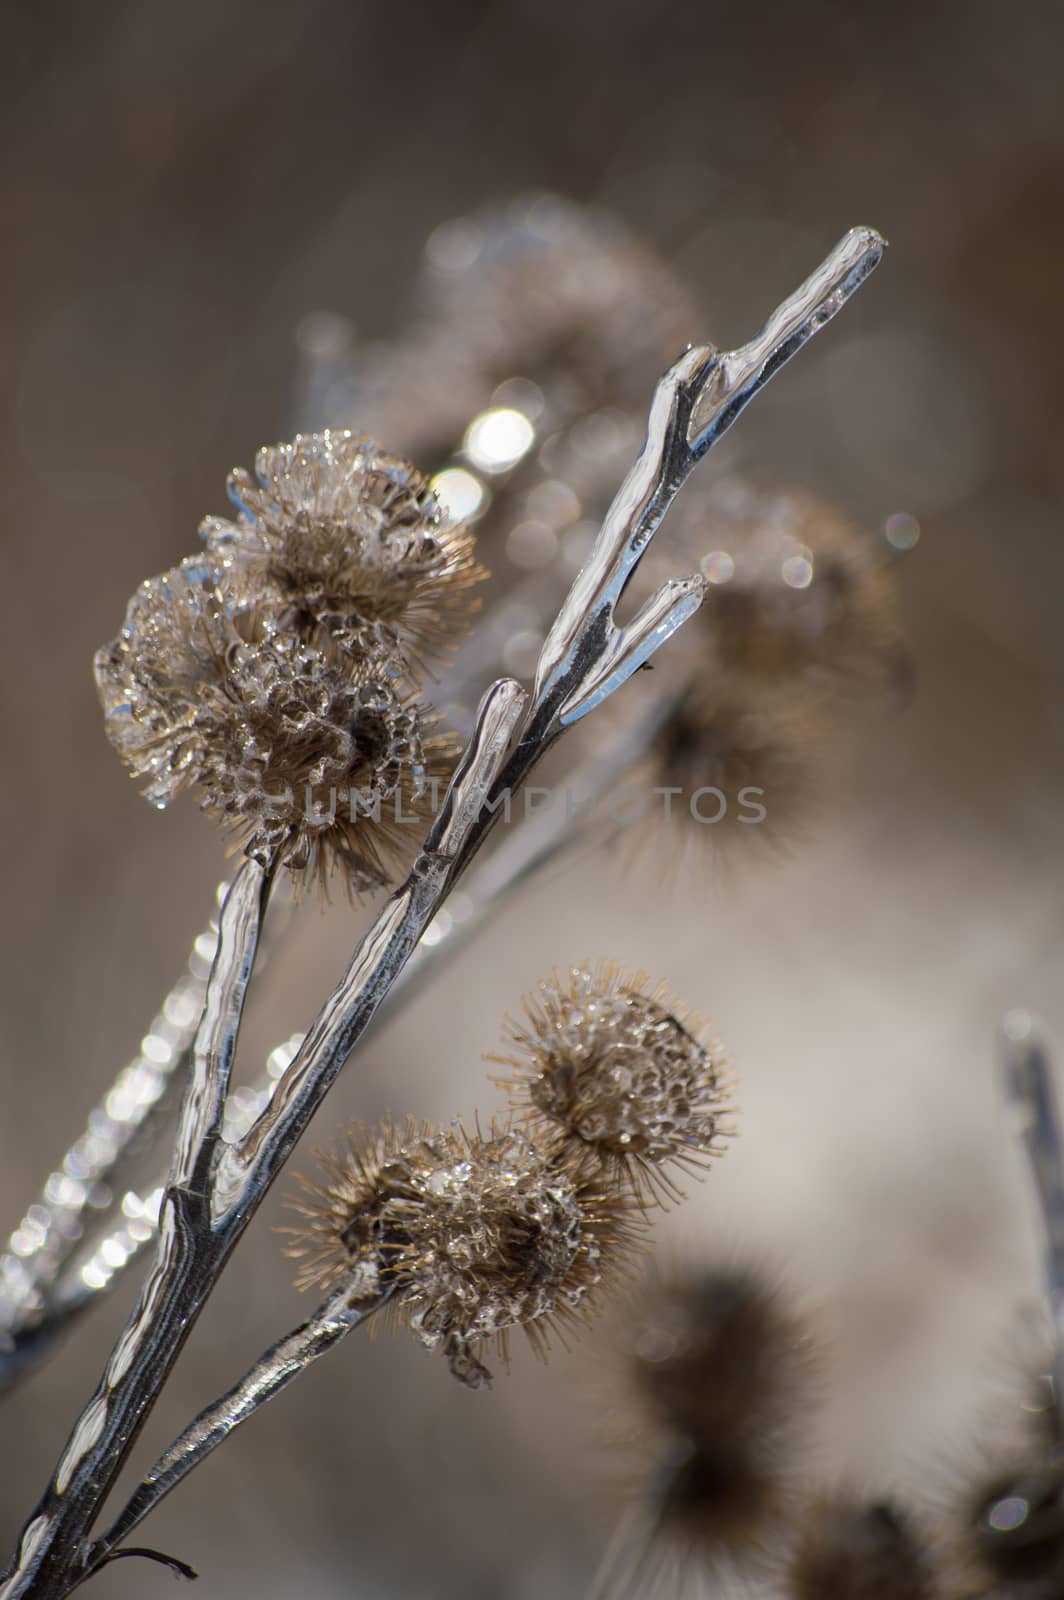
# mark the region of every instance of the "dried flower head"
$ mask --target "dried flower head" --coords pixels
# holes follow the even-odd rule
[[[600,1293],[616,1278],[637,1239],[637,1226],[626,1197],[593,1177],[574,1175],[555,1163],[529,1137],[510,1129],[471,1134],[460,1128],[440,1132],[410,1127],[404,1135],[389,1127],[364,1149],[352,1145],[327,1165],[324,1183],[305,1187],[306,1197],[296,1203],[304,1219],[289,1249],[304,1260],[299,1283],[334,1285],[350,1273],[359,1293],[368,1281],[394,1284],[393,1306],[427,1348],[444,1350],[453,1374],[474,1388],[490,1376],[479,1357],[480,1346],[493,1340],[505,1358],[509,1330],[520,1325],[539,1354],[547,1349],[550,1332],[585,1320]]]
[[[1046,1454],[989,1475],[970,1492],[962,1520],[959,1555],[963,1566],[971,1574],[972,1592],[1021,1592],[1035,1600],[1048,1600],[1064,1590],[1064,1464]]]
[[[340,1151],[316,1153],[321,1173],[317,1182],[298,1174],[300,1192],[286,1203],[301,1219],[298,1225],[281,1230],[290,1236],[285,1252],[300,1263],[295,1283],[300,1290],[320,1289],[331,1292],[342,1281],[349,1280],[355,1293],[373,1295],[395,1279],[402,1266],[409,1238],[392,1211],[393,1204],[411,1193],[411,1155],[433,1137],[432,1128],[410,1121],[402,1129],[387,1121],[377,1131],[361,1126],[349,1132]]]
[[[788,1503],[791,1475],[789,1440],[801,1412],[807,1369],[806,1342],[800,1328],[772,1290],[751,1273],[738,1270],[707,1270],[655,1286],[645,1297],[645,1308],[630,1360],[631,1388],[644,1420],[645,1449],[652,1463],[646,1486],[655,1536],[684,1559],[700,1563],[741,1559],[758,1550],[763,1533]]]
[[[884,684],[902,660],[894,571],[882,552],[835,509],[807,493],[766,494],[734,480],[718,484],[683,507],[683,538],[710,583],[699,626],[720,666],[766,683],[793,682],[798,675],[812,671],[834,690],[850,693]]]
[[[147,780],[145,795],[161,809],[189,785],[200,791],[202,807],[238,832],[249,854],[277,858],[303,876],[324,880],[337,864],[356,893],[386,883],[390,868],[413,852],[433,805],[433,780],[443,776],[451,761],[450,746],[431,731],[431,714],[398,692],[385,657],[350,657],[326,637],[312,643],[283,625],[269,607],[234,595],[213,563],[193,558],[167,574],[144,583],[133,598],[120,636],[96,654],[95,671],[109,736],[135,777]]]
[[[428,479],[407,462],[382,451],[371,439],[345,431],[324,432],[258,451],[254,478],[241,468],[229,475],[229,494],[240,512],[236,522],[209,516],[200,527],[214,558],[229,567],[234,583],[271,586],[304,624],[315,623],[364,645],[366,637],[394,641],[409,660],[436,656],[462,635],[478,603],[469,590],[486,575],[474,558],[474,538],[466,526],[446,523]]]
[[[924,1542],[910,1516],[889,1502],[864,1502],[845,1494],[816,1500],[806,1508],[800,1520],[795,1545],[785,1572],[785,1592],[790,1600],[898,1600],[930,1600],[935,1590],[931,1560]]]
[[[629,1183],[643,1202],[652,1193],[676,1195],[668,1169],[700,1170],[720,1148],[727,1097],[722,1053],[709,1039],[705,1022],[695,1013],[680,1011],[663,985],[655,985],[642,973],[626,974],[616,963],[572,968],[563,976],[553,975],[523,1000],[523,1020],[508,1023],[507,1053],[490,1058],[513,1070],[514,1076],[504,1081],[518,1107],[529,1109],[538,1130],[560,1142],[570,1156],[589,1156]]]
[[[629,399],[642,407],[646,391],[689,338],[698,314],[688,293],[662,262],[613,215],[549,194],[532,194],[459,220],[437,234],[422,292],[428,311],[450,334],[452,347],[459,337],[489,372],[501,366],[508,372],[563,368],[570,388],[579,384],[586,401],[617,404]],[[645,315],[631,316],[633,304],[645,308]]]
[[[732,674],[717,678],[701,672],[678,695],[650,747],[648,781],[657,789],[673,792],[669,828],[656,830],[668,847],[676,835],[710,844],[740,836],[749,841],[778,843],[791,837],[814,808],[827,737],[825,723],[815,702],[807,695],[780,690],[756,690]]]

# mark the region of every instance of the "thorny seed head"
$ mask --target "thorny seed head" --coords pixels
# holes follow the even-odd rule
[[[571,390],[576,385],[586,405],[621,402],[629,398],[642,407],[647,386],[687,340],[697,312],[690,297],[668,269],[614,217],[552,195],[521,196],[502,209],[488,208],[451,226],[475,244],[456,259],[437,251],[423,289],[427,307],[451,336],[465,339],[489,370],[502,358],[509,371],[562,367]],[[633,319],[632,305],[643,307],[643,314]]]
[[[719,679],[702,673],[681,690],[655,737],[649,754],[650,782],[658,788],[680,792],[670,810],[686,824],[683,835],[716,845],[722,836],[744,835],[760,841],[766,834],[775,842],[788,836],[811,807],[816,786],[817,759],[826,740],[823,720],[806,697],[779,691],[755,690],[732,673]],[[691,812],[693,799],[700,790],[708,791],[696,801],[697,815]]]
[[[322,432],[258,451],[254,478],[241,468],[229,475],[229,493],[239,512],[235,521],[209,516],[200,527],[214,558],[229,568],[232,582],[252,588],[271,587],[302,623],[314,622],[363,648],[367,640],[397,645],[406,660],[420,661],[443,652],[463,634],[478,603],[468,591],[486,575],[474,558],[474,537],[463,524],[446,524],[427,478],[406,461],[385,453],[369,438],[346,431]]]
[[[814,674],[822,688],[852,694],[885,684],[905,663],[897,617],[895,573],[886,555],[835,509],[806,492],[764,493],[736,480],[724,480],[682,504],[675,534],[708,579],[708,594],[695,630],[707,641],[720,670],[740,673],[763,685],[795,682],[803,674]]]
[[[895,573],[888,557],[831,507],[802,492],[768,495],[735,478],[700,487],[676,505],[668,559],[700,569],[707,580],[706,601],[661,668],[673,685],[668,711],[639,770],[644,786],[680,792],[669,810],[682,826],[635,830],[634,843],[659,848],[706,847],[786,843],[814,813],[831,788],[829,773],[855,723],[854,711],[873,694],[905,689],[910,673],[895,609]],[[664,577],[664,551],[651,548],[645,578],[652,583]]]
[[[432,807],[432,778],[444,776],[453,756],[448,743],[432,732],[431,713],[398,692],[386,657],[350,657],[325,635],[312,642],[287,627],[268,606],[235,596],[215,564],[195,558],[140,587],[130,604],[121,635],[97,653],[94,669],[110,738],[153,804],[163,808],[186,786],[199,790],[202,807],[238,832],[248,853],[264,859],[275,855],[306,881],[315,875],[323,885],[332,867],[340,865],[353,892],[362,892],[388,882],[389,869],[414,851]]]
[[[1034,1458],[1010,1471],[1001,1471],[979,1483],[969,1497],[961,1540],[963,1562],[981,1588],[1021,1593],[1032,1600],[1055,1600],[1064,1586],[1064,1464],[1047,1458]]]
[[[802,1409],[807,1360],[802,1331],[775,1294],[752,1274],[734,1270],[709,1270],[661,1284],[646,1296],[646,1307],[632,1352],[630,1372],[634,1398],[645,1420],[645,1438],[652,1465],[646,1487],[658,1536],[693,1561],[737,1560],[757,1548],[764,1530],[785,1503],[790,1491],[789,1440]]]
[[[632,423],[615,408],[631,408],[639,446],[647,397],[664,368],[684,346],[699,318],[698,308],[674,274],[612,216],[552,195],[530,194],[444,223],[431,241],[417,294],[419,313],[408,332],[395,343],[367,353],[358,374],[359,403],[387,438],[399,440],[425,458],[450,449],[466,424],[490,402],[499,385],[519,373],[536,385],[546,403],[542,420],[563,456],[576,441],[569,430],[590,419],[579,452],[584,480],[577,490],[586,504],[612,491],[627,461],[613,460],[604,479],[600,463],[602,439],[618,422]],[[587,445],[598,424],[595,449]]]
[[[626,974],[616,963],[572,968],[563,976],[553,975],[523,1000],[523,1019],[508,1024],[507,1053],[490,1057],[514,1073],[505,1083],[516,1105],[529,1110],[539,1130],[559,1141],[570,1157],[589,1157],[628,1182],[643,1203],[653,1194],[676,1195],[669,1169],[699,1170],[717,1152],[726,1131],[721,1120],[728,1105],[722,1052],[708,1038],[706,1025],[697,1014],[680,1011],[663,985],[656,985],[643,973]]]
[[[789,1600],[924,1600],[930,1600],[935,1591],[931,1560],[912,1518],[889,1502],[864,1502],[846,1495],[812,1501],[800,1517],[795,1545],[785,1568],[785,1592]]]
[[[351,1147],[327,1166],[324,1183],[305,1187],[307,1197],[296,1204],[304,1219],[289,1248],[304,1259],[300,1286],[338,1284],[349,1272],[359,1293],[372,1282],[394,1285],[392,1304],[427,1349],[443,1349],[453,1374],[474,1388],[490,1377],[478,1354],[483,1343],[493,1340],[505,1359],[509,1330],[520,1325],[539,1354],[547,1351],[550,1330],[571,1327],[587,1317],[598,1297],[617,1276],[638,1239],[638,1223],[627,1197],[599,1179],[569,1173],[522,1133],[508,1129],[471,1134],[458,1127],[438,1133],[412,1127],[403,1135],[388,1127],[366,1148]]]

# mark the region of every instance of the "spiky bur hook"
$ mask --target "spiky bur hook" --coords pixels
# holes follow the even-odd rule
[[[651,407],[646,444],[610,508],[587,565],[578,578],[543,646],[531,697],[509,678],[492,685],[481,702],[472,736],[406,881],[387,901],[283,1076],[271,1101],[237,1142],[222,1137],[222,1114],[247,987],[264,914],[282,854],[269,843],[240,864],[221,914],[219,938],[164,1198],[154,1261],[136,1306],[0,1582],[0,1599],[65,1596],[113,1553],[90,1543],[91,1528],[201,1309],[242,1233],[438,910],[491,831],[503,796],[517,789],[562,731],[594,708],[638,670],[702,602],[700,578],[669,579],[626,627],[614,622],[615,606],[669,505],[691,470],[771,377],[838,312],[880,260],[884,241],[868,228],[848,233],[814,275],[773,314],[755,340],[730,353],[699,346],[687,351],[661,381]],[[323,671],[333,667],[331,643],[322,639]],[[272,663],[273,639],[260,643]],[[292,863],[301,869],[308,864],[297,851]]]

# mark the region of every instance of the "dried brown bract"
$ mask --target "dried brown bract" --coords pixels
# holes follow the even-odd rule
[[[848,1496],[825,1497],[810,1504],[800,1518],[796,1540],[785,1574],[785,1592],[790,1600],[895,1600],[931,1600],[936,1591],[931,1560],[920,1533],[908,1515],[887,1501],[865,1502]]]
[[[464,632],[479,603],[469,592],[486,574],[475,559],[473,534],[464,526],[447,524],[427,478],[406,461],[383,452],[371,439],[346,431],[324,432],[258,451],[254,478],[241,468],[229,475],[229,493],[240,514],[235,521],[209,516],[200,527],[213,556],[228,568],[234,585],[273,588],[304,630],[315,623],[361,647],[386,640],[398,646],[405,659],[422,662],[446,651]]]
[[[393,868],[414,853],[454,755],[448,743],[434,732],[431,712],[398,690],[385,657],[348,655],[325,637],[314,643],[288,628],[268,606],[236,596],[213,563],[193,558],[167,574],[144,583],[131,602],[120,637],[98,652],[94,669],[110,738],[153,804],[164,808],[186,786],[198,790],[203,808],[237,832],[249,854],[281,860],[303,878],[324,881],[338,865],[355,893],[386,884]]]
[[[646,1309],[630,1361],[630,1386],[643,1417],[648,1462],[644,1487],[657,1537],[684,1560],[699,1563],[743,1560],[760,1551],[763,1538],[787,1505],[791,1486],[790,1439],[803,1408],[807,1363],[806,1344],[801,1330],[774,1293],[749,1272],[713,1269],[659,1286],[646,1298]]]
[[[305,1219],[289,1250],[305,1260],[300,1283],[334,1285],[350,1270],[358,1288],[369,1278],[395,1285],[393,1304],[426,1348],[444,1350],[453,1374],[474,1388],[491,1377],[479,1356],[482,1345],[493,1341],[505,1359],[509,1330],[521,1326],[538,1354],[547,1351],[551,1331],[579,1325],[619,1274],[638,1240],[638,1222],[625,1195],[594,1177],[572,1175],[520,1131],[491,1129],[487,1136],[455,1128],[438,1133],[410,1128],[402,1138],[389,1127],[362,1151],[354,1146],[328,1164],[323,1183],[308,1187],[297,1207]]]
[[[509,1024],[506,1053],[490,1057],[515,1074],[504,1082],[518,1106],[529,1110],[537,1127],[564,1147],[571,1158],[590,1158],[630,1185],[643,1203],[652,1195],[676,1196],[670,1170],[700,1171],[719,1150],[726,1130],[723,1120],[728,1104],[723,1056],[699,1015],[679,1010],[664,985],[656,985],[643,973],[627,974],[616,963],[574,968],[561,976],[554,974],[523,1000],[523,1019]]]

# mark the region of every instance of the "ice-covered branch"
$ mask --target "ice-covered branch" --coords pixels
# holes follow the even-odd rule
[[[234,1430],[384,1305],[389,1297],[388,1289],[371,1299],[354,1299],[350,1284],[346,1284],[324,1300],[302,1324],[273,1344],[234,1387],[203,1410],[153,1465],[108,1533],[93,1545],[87,1565],[89,1573],[104,1565],[126,1538],[177,1484],[208,1457]]]
[[[113,1350],[99,1385],[73,1428],[45,1494],[21,1536],[18,1551],[0,1586],[0,1600],[23,1594],[58,1595],[68,1593],[82,1577],[86,1535],[186,1337],[224,1255],[224,1242],[214,1241],[209,1231],[206,1187],[217,1136],[218,1124],[262,921],[273,878],[272,870],[247,857],[231,883],[221,912],[218,942],[194,1049],[192,1079],[182,1106],[173,1165],[164,1197],[155,1259],[136,1305]]]

